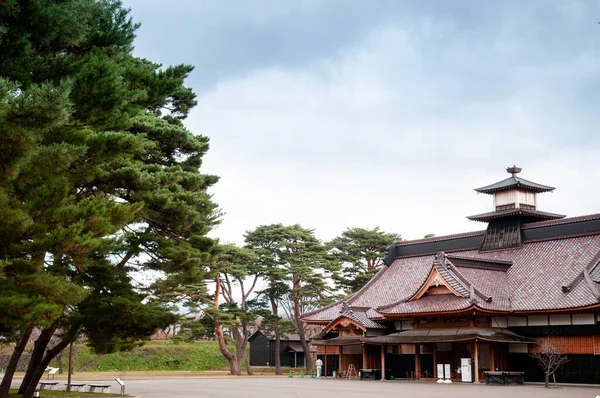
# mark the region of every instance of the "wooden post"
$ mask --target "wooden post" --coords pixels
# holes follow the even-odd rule
[[[433,343],[433,366],[434,372],[433,376],[436,380],[438,376],[437,371],[437,353],[436,355],[437,348],[436,343]]]
[[[496,370],[495,361],[495,349],[494,344],[490,343],[490,364],[489,368],[491,371],[495,371]]]
[[[476,383],[479,382],[479,358],[478,360],[479,352],[479,345],[477,339],[475,339],[474,342],[474,380]]]
[[[326,377],[327,375],[327,345],[325,345],[325,348],[324,353],[325,351],[324,358],[324,375],[322,376]]]
[[[367,362],[367,357],[366,346],[364,343],[362,346],[362,369],[366,369],[368,367]]]
[[[421,362],[420,349],[421,345],[416,343],[415,348],[415,379],[419,380],[420,379],[421,369]]]
[[[385,379],[385,345],[382,345],[381,348],[381,380],[384,381]]]

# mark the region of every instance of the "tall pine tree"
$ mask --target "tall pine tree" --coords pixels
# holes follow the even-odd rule
[[[218,210],[207,191],[218,179],[198,172],[202,158],[208,149],[208,138],[191,134],[181,122],[196,103],[193,92],[183,84],[193,67],[182,65],[166,68],[131,55],[136,26],[118,0],[8,0],[0,9],[0,213],[5,221],[0,227],[0,286],[15,294],[0,301],[0,334],[14,338],[17,343],[10,363],[16,363],[33,327],[41,328],[21,390],[24,397],[31,397],[46,364],[80,333],[87,333],[93,348],[103,352],[131,348],[135,340],[149,336],[155,328],[175,320],[167,308],[143,299],[128,274],[132,271],[156,270],[168,281],[203,274],[213,242],[205,235],[219,220]],[[0,388],[0,397],[6,397],[12,376],[7,373]],[[97,322],[119,314],[119,322],[112,326]],[[52,335],[60,338],[56,347],[49,346]]]
[[[330,258],[324,245],[314,235],[313,231],[297,225],[285,226],[281,224],[263,225],[244,235],[247,246],[256,250],[265,266],[265,275],[270,276],[267,291],[275,301],[281,303],[285,296],[289,296],[291,303],[291,314],[299,335],[307,363],[307,372],[312,371],[312,362],[308,361],[310,354],[304,324],[301,319],[302,309],[307,302],[318,304],[324,304],[331,294],[331,289],[327,282],[327,278],[338,269],[336,263]],[[277,314],[278,307],[273,307],[273,314]],[[282,289],[282,282],[286,290]],[[281,331],[275,330],[279,335]]]

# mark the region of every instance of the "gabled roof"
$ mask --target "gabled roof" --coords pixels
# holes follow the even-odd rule
[[[431,286],[445,285],[451,292],[457,296],[469,299],[471,304],[476,304],[478,296],[487,302],[492,302],[492,297],[484,294],[465,278],[452,263],[448,259],[445,253],[441,252],[435,256],[430,274],[424,283],[409,300],[411,301],[421,298]],[[388,306],[378,307],[382,309]]]
[[[496,183],[490,185],[475,189],[475,191],[482,193],[491,194],[495,192],[511,189],[521,189],[526,191],[539,192],[537,193],[552,191],[556,188],[540,184],[518,177],[513,174],[512,176],[506,179]]]
[[[444,253],[438,253],[434,258],[432,267],[428,277],[410,298],[402,299],[387,305],[379,306],[376,311],[386,315],[405,313],[448,311],[455,311],[469,308],[473,306],[484,305],[493,301],[492,296],[484,293],[471,279],[481,283],[481,278],[466,277],[461,270],[452,264]],[[496,274],[504,274],[504,268],[482,270],[477,268],[467,268],[465,272],[479,275],[484,274],[486,278],[494,280],[499,287],[505,284],[505,276]],[[454,296],[445,295],[441,296],[423,296],[431,283],[441,283],[448,287]],[[440,278],[444,281],[436,281],[435,278]]]
[[[346,302],[342,302],[339,316],[334,319],[326,326],[325,325],[324,331],[328,331],[341,320],[346,319],[350,321],[358,326],[363,330],[372,329],[386,329],[386,326],[379,323],[370,319],[367,313],[368,308],[365,310],[353,309],[348,306]]]

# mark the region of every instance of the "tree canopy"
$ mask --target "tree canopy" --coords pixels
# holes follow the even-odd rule
[[[385,255],[386,250],[394,241],[401,240],[401,235],[393,233],[387,233],[380,230],[378,226],[372,229],[358,228],[349,228],[340,235],[332,240],[328,245],[334,258],[342,264],[341,271],[336,273],[334,277],[339,287],[347,293],[352,293],[358,290],[368,282],[377,272],[382,264],[382,259]]]

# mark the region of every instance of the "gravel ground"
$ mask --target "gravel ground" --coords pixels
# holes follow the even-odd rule
[[[210,376],[196,377],[192,376],[176,378],[167,378],[143,373],[135,377],[134,373],[124,378],[126,385],[126,393],[141,398],[171,397],[184,398],[317,398],[351,398],[368,397],[389,398],[393,397],[442,398],[504,398],[509,397],[542,398],[594,398],[600,394],[600,387],[576,387],[568,386],[546,389],[538,385],[512,386],[493,386],[455,383],[442,385],[430,382],[372,381],[325,379],[266,377],[234,377]],[[114,377],[101,379],[112,384],[111,392],[120,392]],[[100,379],[84,379],[85,375],[80,378],[75,376],[74,381],[87,382],[96,382]],[[64,381],[60,380],[60,388],[64,387]],[[105,373],[95,376],[110,376]]]

